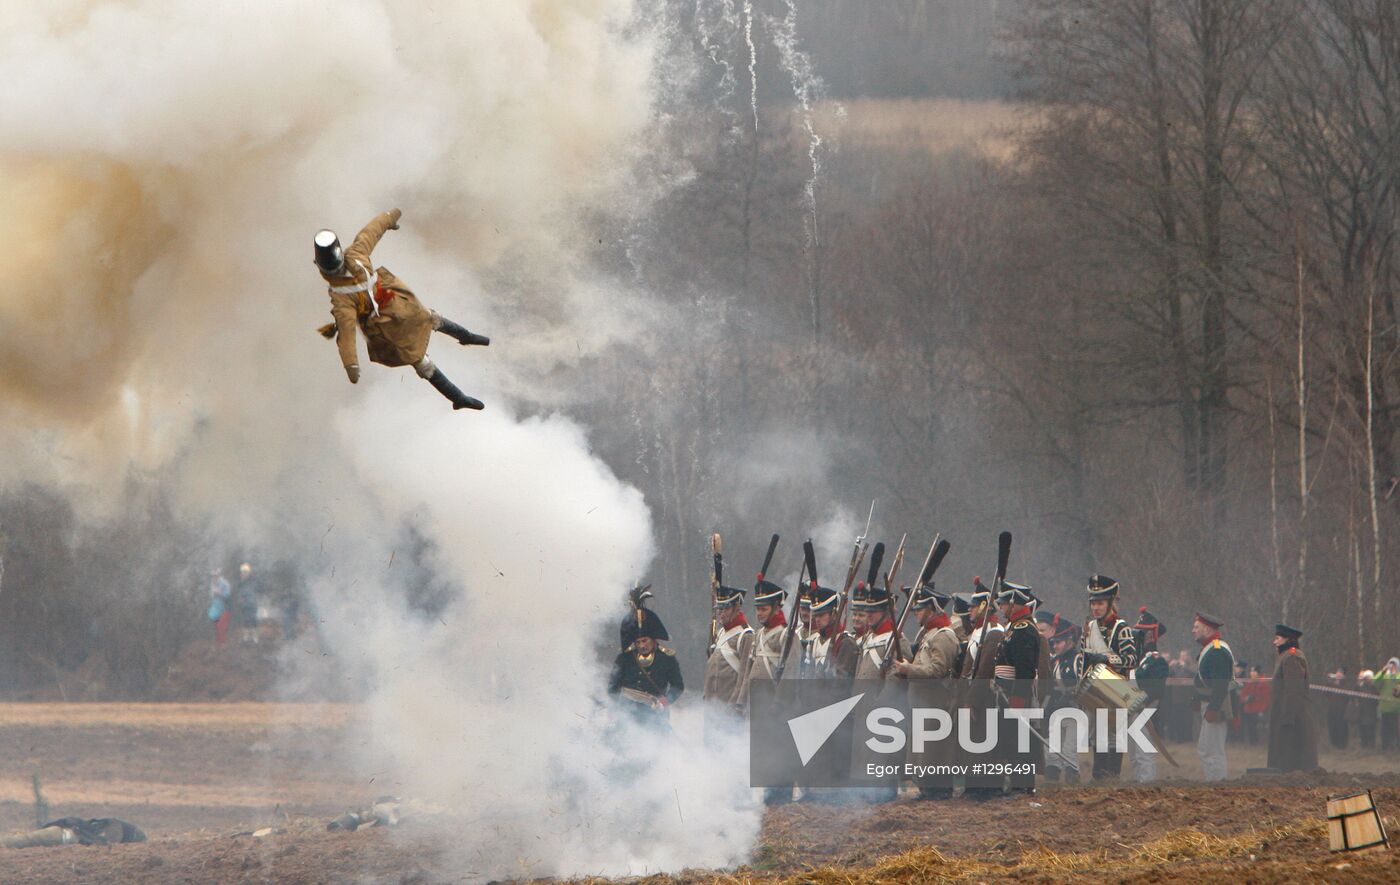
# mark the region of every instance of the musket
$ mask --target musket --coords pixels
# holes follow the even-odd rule
[[[756,596],[758,591],[758,585],[765,580],[765,576],[770,566],[780,536],[776,533],[771,536],[762,566],[756,576],[754,588]],[[747,683],[755,661],[759,655],[759,645],[756,635],[756,640],[751,647],[750,654],[741,677],[743,682]]]
[[[951,547],[950,543],[941,539],[941,534],[937,532],[920,571],[919,580],[911,590],[895,630],[896,638],[902,637],[905,624],[912,605],[912,600],[918,589],[930,583]],[[892,665],[896,651],[893,643],[886,648],[881,664],[881,672],[885,671]],[[887,576],[886,586],[892,597],[893,571]]]
[[[808,566],[804,555],[804,561],[800,571],[790,616],[787,623],[781,655],[777,664],[773,678],[774,683],[780,683],[785,672],[786,664],[794,642],[796,627],[800,612],[800,601]],[[810,539],[805,546],[810,546]]]
[[[720,533],[713,533],[711,540],[712,562],[712,578],[711,582],[712,594],[710,599],[712,612],[709,647],[707,654],[713,653],[719,630],[718,619],[714,612],[714,600],[722,581],[723,574],[722,539]]]
[[[873,499],[864,532],[856,537],[847,573],[846,579],[841,592],[841,596],[834,622],[836,639],[833,646],[833,650],[839,649],[839,638],[845,631],[845,617],[849,600],[850,591],[856,575],[865,556],[868,546],[865,542],[873,519],[873,510],[876,503]]]
[[[982,655],[985,649],[985,642],[996,596],[1004,579],[1009,561],[1012,538],[1010,531],[1002,531],[998,539],[998,559],[992,587],[989,592],[978,641],[977,653],[972,666],[966,678],[973,679],[979,668]],[[978,585],[980,591],[981,584],[979,580]]]

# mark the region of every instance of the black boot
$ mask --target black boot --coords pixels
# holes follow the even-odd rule
[[[490,341],[489,337],[473,333],[460,325],[444,317],[440,317],[436,330],[456,339],[462,345],[489,345]]]
[[[464,394],[439,370],[435,370],[433,374],[427,379],[435,389],[452,402],[454,410],[466,408],[476,410],[484,409],[484,404],[479,400]]]

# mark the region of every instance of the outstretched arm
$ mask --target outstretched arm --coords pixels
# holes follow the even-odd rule
[[[357,383],[359,375],[358,357],[356,349],[357,331],[357,311],[352,304],[333,303],[331,312],[335,320],[338,351],[351,383]]]
[[[370,267],[370,255],[377,244],[388,230],[397,229],[402,210],[395,208],[379,215],[371,221],[358,233],[346,254],[347,262],[353,265],[356,261]]]

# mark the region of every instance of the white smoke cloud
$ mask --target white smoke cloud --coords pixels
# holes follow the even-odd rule
[[[366,758],[392,758],[405,793],[499,823],[475,838],[449,819],[466,868],[482,874],[636,872],[741,861],[759,823],[732,741],[700,746],[694,716],[680,715],[675,743],[627,735],[632,767],[612,770],[590,700],[607,676],[593,662],[591,641],[654,554],[645,504],[590,454],[584,432],[557,416],[517,420],[512,402],[530,403],[535,374],[608,343],[651,316],[576,266],[580,209],[635,200],[627,185],[651,118],[655,46],[644,28],[629,28],[632,0],[509,0],[432,6],[387,0],[254,0],[236,5],[134,0],[7,5],[0,13],[0,196],[9,211],[7,286],[0,294],[0,487],[25,480],[63,489],[91,512],[112,507],[126,471],[159,472],[189,515],[212,521],[229,544],[300,551],[324,572],[314,591],[326,638],[347,667],[373,684]],[[347,240],[374,214],[397,204],[406,216],[374,253],[435,309],[493,337],[492,348],[464,350],[438,336],[430,351],[446,375],[489,405],[483,414],[458,414],[409,370],[368,365],[357,388],[345,382],[334,347],[314,334],[329,305],[310,261],[313,231],[331,225]],[[392,529],[408,518],[437,545],[440,571],[463,590],[435,622],[408,611],[393,574]],[[532,268],[532,292],[484,292],[478,270],[504,258]],[[669,803],[644,839],[635,827],[637,808]],[[487,870],[471,853],[492,846],[520,849],[493,853]],[[516,863],[549,838],[548,855]],[[587,316],[587,335],[567,331]],[[575,772],[571,793],[558,771]]]

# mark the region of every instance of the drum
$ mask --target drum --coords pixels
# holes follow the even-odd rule
[[[1135,715],[1147,706],[1150,697],[1133,683],[1102,662],[1087,670],[1076,688],[1075,697],[1081,709],[1092,710],[1103,708],[1127,710],[1130,715]]]

